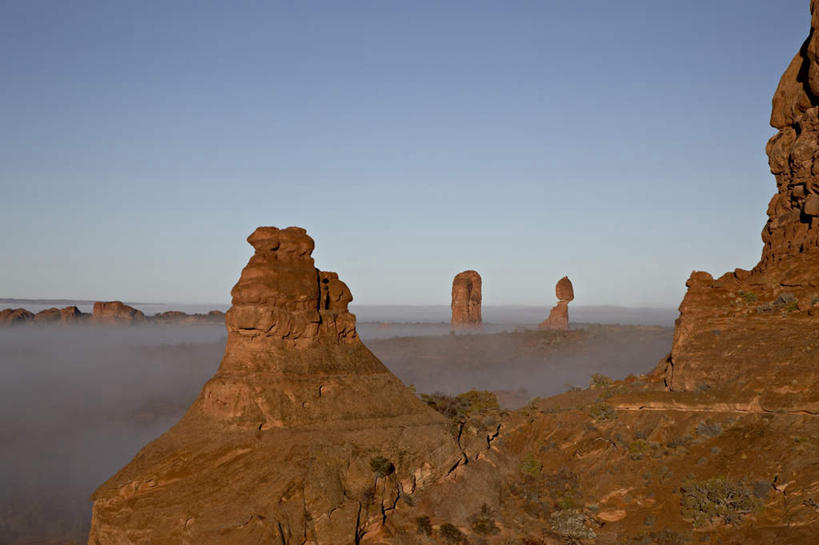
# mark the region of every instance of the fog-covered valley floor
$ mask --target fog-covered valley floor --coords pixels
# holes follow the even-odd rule
[[[89,496],[95,488],[131,459],[140,448],[174,424],[195,398],[204,382],[217,370],[227,337],[223,325],[180,327],[41,327],[25,326],[0,329],[0,483],[0,544],[83,542],[90,517]],[[571,385],[585,385],[593,372],[617,377],[648,372],[670,348],[672,329],[658,326],[574,326],[570,332],[536,332],[499,324],[486,327],[482,333],[451,335],[447,323],[360,323],[359,332],[372,351],[407,384],[413,384],[418,392],[456,393],[473,388],[501,391],[500,401],[519,406],[529,396],[548,395],[566,390]]]

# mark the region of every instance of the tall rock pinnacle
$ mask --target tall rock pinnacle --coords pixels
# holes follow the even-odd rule
[[[380,363],[357,337],[354,316],[346,309],[353,296],[336,274],[317,270],[310,255],[315,244],[302,228],[259,227],[247,240],[256,250],[232,291],[233,305],[226,317],[228,343],[220,368],[179,423],[139,452],[134,459],[95,492],[89,545],[138,544],[169,544],[352,543],[381,526],[400,498],[443,477],[464,455],[448,431],[448,423],[420,400]]]
[[[456,275],[453,280],[451,308],[452,312],[451,325],[456,328],[464,328],[479,327],[482,323],[481,309],[482,295],[481,277],[475,270],[467,270]]]

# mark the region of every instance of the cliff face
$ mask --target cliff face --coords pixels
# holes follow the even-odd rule
[[[260,227],[247,239],[256,251],[232,291],[233,304],[226,317],[228,340],[224,358],[216,375],[203,388],[197,400],[178,424],[148,446],[95,493],[90,544],[111,544],[304,543],[356,543],[391,513],[399,499],[444,476],[463,456],[444,419],[425,405],[377,360],[357,337],[354,316],[346,309],[353,296],[336,274],[317,270],[310,255],[315,244],[303,229]]]
[[[687,283],[688,290],[681,305],[671,356],[659,367],[669,390],[690,391],[729,386],[736,394],[773,408],[785,406],[813,410],[819,407],[819,400],[813,390],[817,357],[810,342],[819,324],[819,33],[819,13],[816,2],[811,2],[812,21],[810,34],[782,77],[773,99],[771,123],[778,131],[766,145],[770,168],[776,179],[777,190],[767,209],[768,220],[762,233],[763,249],[760,261],[751,271],[738,269],[715,280],[707,273],[694,271]]]

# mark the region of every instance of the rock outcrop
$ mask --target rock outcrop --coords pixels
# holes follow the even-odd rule
[[[0,325],[15,325],[30,322],[34,319],[34,314],[22,308],[17,308],[15,309],[4,309],[0,311]]]
[[[439,479],[458,466],[464,456],[444,419],[423,403],[375,358],[357,336],[354,316],[346,309],[353,296],[337,274],[317,270],[310,255],[315,244],[302,228],[259,227],[247,240],[256,250],[232,291],[233,304],[226,317],[228,341],[220,368],[179,423],[147,446],[125,467],[95,492],[89,545],[133,543],[154,544],[358,543],[364,535],[375,536],[400,499]]]
[[[452,312],[451,325],[456,328],[469,328],[480,327],[482,323],[481,307],[482,301],[482,284],[480,275],[475,270],[467,270],[456,275],[453,280],[451,308]]]
[[[101,324],[133,324],[142,323],[146,320],[143,312],[136,309],[119,301],[111,301],[107,302],[96,302],[93,307],[92,319],[94,323]]]
[[[548,318],[539,324],[539,329],[556,330],[568,330],[569,322],[568,305],[574,298],[573,286],[568,277],[564,276],[557,283],[555,289],[556,295],[558,302],[551,310]]]
[[[671,353],[658,369],[670,391],[693,391],[730,386],[734,394],[771,409],[819,410],[819,398],[816,394],[816,357],[810,340],[819,326],[819,55],[819,11],[812,1],[812,31],[783,76],[773,99],[771,123],[778,131],[766,145],[770,168],[776,178],[777,190],[768,207],[768,221],[762,233],[764,245],[760,261],[751,271],[738,269],[717,279],[704,272],[693,271],[686,285],[688,289],[681,306]]]
[[[75,324],[83,321],[89,316],[83,313],[75,306],[69,306],[61,309],[54,307],[41,311],[35,314],[33,320],[37,324]]]

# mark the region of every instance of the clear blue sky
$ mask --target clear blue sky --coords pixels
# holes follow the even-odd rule
[[[677,306],[692,268],[717,273],[758,262],[767,202],[776,189],[764,153],[772,95],[779,78],[809,30],[808,0],[599,0],[419,2],[246,2],[0,1],[0,297],[62,297],[223,304],[252,250],[243,240],[257,225],[304,226],[316,240],[316,266],[339,272],[361,304],[448,304],[451,276],[470,267],[483,274],[485,304],[553,304],[555,280],[566,273],[574,280],[578,304]]]

